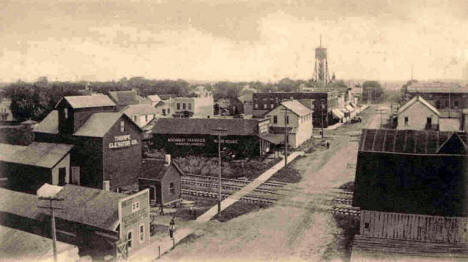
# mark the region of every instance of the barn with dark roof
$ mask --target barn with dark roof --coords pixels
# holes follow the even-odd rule
[[[467,216],[467,145],[468,139],[466,133],[429,131],[372,129],[363,129],[359,146],[355,183],[353,206],[359,207],[363,210],[431,215],[436,216]]]

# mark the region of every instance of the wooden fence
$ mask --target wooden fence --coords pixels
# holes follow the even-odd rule
[[[361,210],[360,233],[362,236],[391,239],[410,240],[428,242],[451,243],[468,243],[468,218],[462,217],[447,217],[409,214],[382,212]]]

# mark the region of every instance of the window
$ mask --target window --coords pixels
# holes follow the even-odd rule
[[[271,104],[271,108],[273,109],[274,108],[274,104]]]
[[[180,103],[177,103],[177,110],[180,110]]]
[[[441,105],[440,101],[436,101],[436,108],[439,109],[440,109]]]
[[[168,108],[167,111],[168,114],[170,114],[170,108]]]
[[[289,124],[289,116],[286,116],[285,118],[286,124]]]
[[[120,124],[120,132],[125,132],[125,125],[124,121],[121,121]]]
[[[188,109],[191,110],[192,110],[192,104],[190,103],[188,103]]]
[[[432,124],[432,118],[431,117],[427,117],[427,125],[430,127]]]
[[[410,118],[406,117],[404,119],[405,126],[407,126],[409,121],[409,119]]]
[[[148,119],[148,115],[145,115],[145,120],[147,123]]]
[[[267,109],[267,104],[264,104],[264,109]]]
[[[67,108],[65,108],[64,111],[64,118],[67,119],[68,119],[69,113],[68,111],[70,110]]]
[[[171,182],[169,186],[169,189],[171,194],[175,194],[175,188],[174,183]]]
[[[127,241],[128,245],[127,243],[128,248],[131,248],[132,246],[132,233],[131,231],[127,233],[127,239],[128,243]]]
[[[162,113],[165,117],[166,113],[166,110],[164,109],[162,109]]]
[[[183,110],[187,109],[186,108],[186,103],[183,103],[182,106]]]
[[[369,223],[365,223],[365,229],[369,229]]]
[[[258,109],[258,104],[253,105],[255,106],[255,109]]]
[[[458,108],[459,104],[459,101],[454,101],[454,104],[455,108]]]
[[[139,210],[140,208],[139,201],[136,201],[132,203],[132,212],[135,212]]]
[[[145,238],[144,225],[145,224],[140,224],[139,229],[139,239],[140,243],[144,242]]]
[[[278,120],[277,116],[275,116],[277,115],[273,116],[273,123],[276,124],[277,124]]]

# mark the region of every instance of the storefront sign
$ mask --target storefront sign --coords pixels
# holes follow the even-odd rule
[[[125,198],[119,200],[118,206],[118,210],[120,226],[120,239],[127,239],[129,231],[133,233],[132,239],[137,240],[139,236],[140,225],[144,225],[145,236],[149,236],[146,232],[149,232],[149,224],[148,226],[150,210],[149,201],[149,189],[145,189],[135,194]],[[137,241],[133,241],[135,245]]]
[[[225,139],[221,139],[221,143],[224,144],[238,144],[238,140],[230,140],[226,139],[225,141]],[[218,143],[218,139],[215,139],[214,142],[217,143]]]
[[[109,148],[120,148],[133,146],[138,144],[138,140],[136,139],[134,139],[132,140],[130,135],[124,135],[120,136],[115,136],[114,138],[114,142],[109,143]]]
[[[174,143],[175,145],[186,146],[205,146],[205,139],[203,138],[176,138],[172,137],[167,139],[169,143]]]

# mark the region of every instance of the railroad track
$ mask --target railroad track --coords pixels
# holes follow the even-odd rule
[[[185,175],[181,178],[184,179],[188,179],[202,181],[214,181],[218,182],[220,178],[216,177],[207,176],[193,175]],[[223,178],[221,179],[222,183],[231,183],[229,184],[244,186],[252,182],[254,180],[233,179]],[[262,184],[263,187],[279,188],[284,186],[288,184],[288,183],[281,182],[277,181],[269,181]]]
[[[218,190],[218,183],[214,183],[213,181],[204,182],[206,181],[200,181],[189,179],[184,179],[184,177],[181,181],[182,186],[184,186],[188,188],[186,189],[203,188],[209,188],[214,190]],[[221,186],[222,190],[228,191],[230,192],[242,190],[243,186],[230,184],[231,183],[222,183]],[[274,191],[276,191],[276,190],[260,188],[253,189],[255,193],[263,194],[280,195],[282,195]]]
[[[218,197],[218,193],[214,192],[204,191],[199,190],[181,189],[181,193],[184,195],[201,197],[213,199],[217,199]],[[247,196],[242,197],[238,200],[244,202],[256,204],[262,204],[262,205],[275,203],[276,199],[247,195]],[[230,194],[226,193],[221,193],[222,199],[224,199],[230,196]]]

